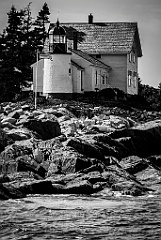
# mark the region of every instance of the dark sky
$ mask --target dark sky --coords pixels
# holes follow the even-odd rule
[[[139,74],[141,78],[143,83],[156,87],[158,86],[159,82],[161,82],[161,0],[31,0],[32,4],[31,3],[32,16],[35,17],[37,16],[42,7],[45,2],[48,4],[50,11],[50,21],[55,22],[58,15],[60,22],[86,22],[88,18],[88,14],[91,13],[94,15],[94,21],[127,21],[138,22],[141,44],[143,53],[143,57],[139,59]],[[24,0],[0,0],[0,34],[7,25],[7,14],[10,10],[13,4],[18,10],[27,6],[30,1]]]

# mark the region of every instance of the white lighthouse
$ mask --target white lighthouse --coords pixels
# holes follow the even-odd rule
[[[50,96],[56,98],[71,98],[73,91],[72,83],[71,62],[71,53],[67,51],[67,43],[66,32],[64,28],[60,25],[58,19],[55,26],[49,30],[48,39],[47,37],[48,46],[46,49],[44,46],[43,52],[46,52],[40,54],[40,59],[37,65],[33,63],[33,72],[37,79],[38,80],[33,81],[33,85],[34,89],[35,89],[34,85],[37,86],[36,88],[39,95]],[[37,85],[34,84],[37,81]],[[37,75],[36,73],[37,70]]]

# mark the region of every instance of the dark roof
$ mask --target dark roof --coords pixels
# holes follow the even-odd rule
[[[106,53],[113,54],[121,54],[127,53],[131,51],[133,46],[134,46],[134,40],[136,43],[136,47],[135,51],[136,51],[139,57],[141,57],[142,53],[138,30],[137,23],[135,22],[105,22],[103,23],[95,23],[91,24],[85,23],[61,23],[61,27],[62,25],[66,31],[67,37],[70,42],[71,39],[71,45],[73,42],[73,32],[77,32],[78,34],[78,49],[79,49],[86,52],[90,54],[108,54]],[[54,24],[49,25],[52,27],[53,25]]]
[[[95,58],[86,53],[81,51],[82,50],[78,50],[70,49],[72,52],[78,55],[86,60],[96,67],[98,67],[106,69],[109,71],[111,68],[111,67],[107,65]]]

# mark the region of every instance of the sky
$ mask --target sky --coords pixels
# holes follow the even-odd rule
[[[88,16],[91,12],[93,14],[95,22],[138,22],[139,33],[140,39],[143,55],[139,60],[138,67],[138,72],[143,84],[147,84],[157,88],[161,80],[161,0],[0,0],[0,34],[7,26],[7,22],[8,18],[7,14],[10,10],[13,4],[17,10],[22,9],[32,2],[31,6],[32,16],[35,19],[42,7],[45,2],[47,3],[50,11],[50,22],[56,22],[58,16],[60,22],[88,22]]]

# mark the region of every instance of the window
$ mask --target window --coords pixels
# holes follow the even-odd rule
[[[128,71],[128,86],[131,87],[132,76],[132,72],[130,71]]]
[[[108,76],[106,74],[106,84],[108,84]]]
[[[58,35],[54,35],[53,38],[53,42],[56,43],[65,43],[65,36]]]
[[[64,43],[65,43],[65,36],[61,36],[61,42]]]
[[[60,41],[60,36],[58,35],[54,35],[53,37],[53,41],[57,43],[61,42]]]
[[[105,75],[102,75],[102,84],[105,84]]]

